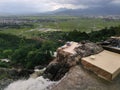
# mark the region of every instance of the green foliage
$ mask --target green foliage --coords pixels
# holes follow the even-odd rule
[[[4,62],[1,62],[0,60],[0,67],[5,68],[6,68],[10,67],[8,63]]]
[[[73,41],[77,41],[78,42],[82,40],[88,40],[89,37],[87,33],[85,32],[81,32],[77,30],[73,30],[73,31],[67,33],[66,38],[66,40]]]
[[[37,43],[37,44],[27,46],[19,47],[18,50],[17,48],[13,54],[11,60],[12,58],[13,64],[19,64],[25,67],[26,68],[33,68],[37,65],[45,65],[49,63],[52,57],[51,53],[49,53],[54,51],[56,46],[55,46],[56,44],[54,42],[50,41],[44,41],[46,42],[42,42],[41,45]]]
[[[11,58],[11,56],[13,53],[14,52],[10,49],[6,49],[8,50],[4,50],[3,53],[4,57],[9,58]]]
[[[6,73],[2,73],[0,76],[0,80],[8,78],[10,76]]]
[[[50,41],[45,41],[42,43],[41,50],[46,52],[50,51],[54,52],[52,51],[55,51],[56,47],[57,47],[56,42]]]
[[[93,31],[89,33],[83,32],[78,31],[80,30],[76,30],[72,31],[66,33],[68,34],[64,34],[66,35],[64,36],[66,41],[69,41],[67,40],[72,41],[77,41],[78,42],[82,40],[89,40],[95,42],[97,42],[105,40],[109,37],[114,36],[120,36],[120,27],[111,27],[109,28],[105,28],[99,31]]]
[[[46,66],[49,62],[51,58],[51,56],[49,52],[42,52],[41,50],[38,50],[34,51],[30,51],[27,56],[27,61],[29,62],[25,65],[28,65],[25,67],[30,68],[32,68],[36,65],[45,65],[46,63]]]
[[[16,23],[0,23],[0,30],[1,28],[4,29],[9,29],[10,28],[15,29],[28,28],[34,28],[34,24],[30,23],[18,23],[20,24]]]
[[[12,48],[13,49],[17,48],[19,44],[20,38],[14,35],[8,34],[6,34],[0,33],[0,45],[1,49],[8,49]]]
[[[83,40],[89,40],[95,42],[101,41],[106,39],[111,36],[120,36],[120,26],[116,27],[105,28],[99,31],[93,31],[89,33],[83,32],[82,32],[79,30],[68,31],[66,32],[60,31],[50,32],[42,33],[38,33],[37,38],[38,39],[33,38],[29,39],[27,39],[24,37],[20,37],[13,35],[0,33],[0,58],[8,58],[12,60],[11,64],[12,63],[14,65],[20,65],[24,67],[25,68],[29,68],[29,69],[33,68],[38,65],[43,65],[43,66],[48,64],[52,58],[52,55],[55,50],[60,46],[63,45],[64,42],[69,41],[75,41],[79,42]],[[3,67],[8,67],[3,63],[0,65]],[[42,41],[41,42],[41,37],[44,40]]]
[[[18,24],[9,24],[5,25],[5,29],[4,27],[0,28],[0,32],[12,34],[16,35],[20,36],[18,35],[29,37],[37,36],[35,35],[42,34],[40,33],[45,31],[43,30],[40,31],[41,28],[47,28],[52,30],[49,31],[55,31],[53,30],[52,29],[61,30],[59,31],[64,31],[68,32],[73,30],[76,29],[82,32],[86,32],[88,33],[92,31],[97,31],[103,29],[104,27],[108,27],[108,28],[112,26],[115,27],[119,25],[120,25],[120,20],[110,20],[108,21],[104,19],[94,18],[89,18],[73,16],[25,16],[27,17],[23,17],[20,19],[25,19],[29,21],[33,21],[32,20],[34,21],[30,23],[29,22]],[[32,29],[33,31],[30,30]]]

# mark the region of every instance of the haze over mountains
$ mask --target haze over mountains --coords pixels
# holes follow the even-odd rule
[[[97,7],[82,9],[73,9],[61,8],[56,10],[52,12],[51,13],[51,14],[60,15],[120,15],[120,6],[109,7],[103,6],[105,7]]]
[[[78,15],[76,16],[81,15],[120,15],[120,6],[109,7],[103,6],[105,7],[97,7],[82,9],[75,9],[61,8],[57,9],[53,11],[43,12],[44,13],[32,12],[25,12],[19,13],[13,14],[15,13],[8,13],[10,12],[6,13],[1,13],[0,15],[76,15],[74,16]]]
[[[30,0],[0,0],[0,15],[29,15],[34,14],[35,16],[35,14],[39,15],[43,14],[47,14],[64,15],[119,15],[120,13],[120,0],[34,0],[36,1]]]

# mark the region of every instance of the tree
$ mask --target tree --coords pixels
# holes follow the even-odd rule
[[[8,50],[4,50],[3,53],[4,57],[7,58],[11,58],[11,56],[13,53],[14,52],[10,49],[6,49]]]
[[[51,41],[46,41],[42,43],[41,50],[45,52],[46,54],[52,52],[52,53],[56,50],[57,46],[57,44],[55,42]]]

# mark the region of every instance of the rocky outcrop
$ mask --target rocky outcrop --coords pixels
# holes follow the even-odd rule
[[[79,65],[75,65],[77,66],[72,67],[61,80],[62,81],[58,81],[60,82],[51,89],[52,90],[119,90],[120,88],[120,75],[114,80],[111,82],[109,82],[105,80],[98,77],[96,77],[98,76],[89,71],[85,71],[87,70],[85,69]]]
[[[105,50],[111,51],[117,53],[119,53],[120,55],[120,37],[112,37],[110,38],[105,41],[100,43]]]
[[[80,62],[81,58],[84,57],[95,54],[99,53],[104,50],[103,49],[102,47],[97,45],[97,44],[91,42],[86,41],[78,43],[81,45],[78,47],[74,48],[74,51],[77,53],[73,54],[68,52],[66,52],[62,49],[58,49],[57,51],[57,55],[56,59],[51,62],[47,67],[44,73],[44,77],[46,77],[52,80],[58,80],[62,78],[65,74],[65,73],[69,71],[70,68],[76,65]]]
[[[87,42],[84,41],[79,43],[82,45],[76,48],[75,47],[75,51],[76,51],[78,56],[85,57],[92,55],[97,54],[103,51],[103,48],[95,43],[87,41]]]
[[[120,48],[120,37],[112,37],[110,38],[105,41],[100,44],[106,46],[116,47]]]
[[[51,80],[56,80],[54,81],[59,80],[65,75],[65,73],[69,71],[70,66],[68,64],[64,63],[60,63],[55,60],[53,62],[49,64],[45,71],[43,76],[46,78],[49,78]]]

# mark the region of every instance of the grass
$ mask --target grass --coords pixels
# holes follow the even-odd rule
[[[92,19],[80,18],[76,18],[78,19],[74,19],[70,20],[72,19],[66,21],[62,21],[54,23],[50,22],[48,23],[44,23],[44,27],[49,28],[58,28],[64,31],[70,31],[76,29],[82,31],[88,32],[92,30],[99,30],[105,28],[105,27],[116,26],[120,25],[120,21],[106,21],[102,19]]]

